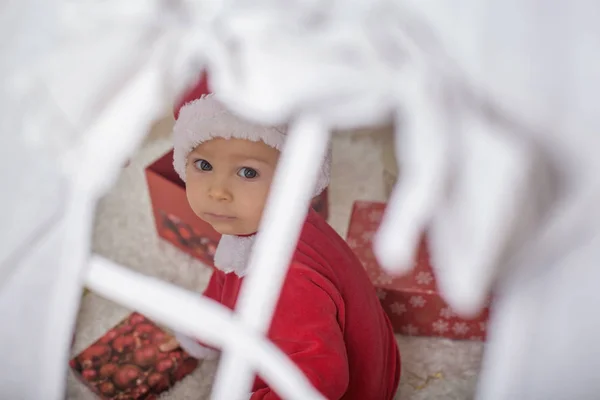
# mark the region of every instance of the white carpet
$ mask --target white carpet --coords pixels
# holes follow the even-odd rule
[[[124,171],[112,191],[102,201],[97,211],[93,245],[94,251],[142,273],[155,276],[194,291],[201,292],[208,281],[210,269],[156,237],[143,169],[170,148],[169,132],[171,121],[167,118],[157,124],[143,147]],[[472,398],[483,346],[476,342],[462,342],[428,338],[410,338],[397,335],[403,366],[401,385],[396,400],[440,399],[459,400]],[[380,143],[367,136],[353,137],[344,136],[335,138],[333,152],[333,178],[330,188],[330,223],[341,235],[345,236],[353,201],[357,199],[383,201],[383,185],[381,177]],[[73,354],[82,350],[127,315],[130,311],[89,292],[83,299],[79,316]],[[194,373],[164,395],[163,399],[208,399],[217,363],[205,361]],[[70,374],[68,384],[68,399],[94,399],[93,394]],[[428,376],[428,384],[423,384]]]

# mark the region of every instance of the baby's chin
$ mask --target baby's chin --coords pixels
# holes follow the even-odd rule
[[[254,234],[256,231],[256,229],[252,230],[253,229],[245,229],[234,225],[236,224],[220,223],[212,223],[211,225],[215,231],[222,235],[241,236],[246,236]]]

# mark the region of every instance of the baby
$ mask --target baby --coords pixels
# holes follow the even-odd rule
[[[276,308],[268,336],[304,373],[310,381],[328,400],[393,400],[399,382],[400,358],[391,325],[380,304],[374,288],[360,262],[342,238],[315,211],[309,210]],[[188,201],[195,214],[222,234],[215,256],[215,269],[204,294],[233,310],[247,268],[247,260],[252,248],[271,183],[286,136],[285,129],[259,126],[243,120],[227,110],[211,95],[198,97],[194,90],[175,110],[176,120],[174,127],[174,168],[185,182]],[[178,344],[193,356],[200,358],[214,357],[215,351],[189,338],[177,335]],[[254,400],[280,398],[258,377],[254,383],[250,398]],[[318,195],[329,183],[329,158],[324,163],[314,194]],[[162,347],[178,345],[173,342]]]

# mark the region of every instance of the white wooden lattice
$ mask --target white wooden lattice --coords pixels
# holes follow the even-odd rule
[[[383,265],[392,272],[403,271],[411,258],[417,236],[425,226],[430,230],[434,263],[445,299],[465,316],[479,309],[493,285],[498,294],[478,397],[482,399],[592,398],[600,389],[594,376],[600,351],[596,343],[600,320],[595,308],[600,257],[599,228],[600,113],[596,96],[600,91],[600,34],[598,1],[482,0],[439,1],[363,0],[325,2],[161,0],[101,1],[25,0],[0,2],[0,26],[0,156],[0,316],[5,326],[0,331],[0,395],[12,399],[62,399],[67,356],[82,284],[174,328],[225,349],[212,397],[226,400],[246,398],[255,369],[286,399],[320,398],[295,367],[263,338],[302,219],[316,171],[331,131],[394,119],[402,177],[394,192],[374,249]],[[268,124],[292,120],[292,131],[284,153],[235,318],[219,306],[161,282],[133,274],[90,253],[90,229],[97,199],[110,187],[123,163],[139,144],[150,121],[168,107],[174,95],[204,66],[210,71],[211,83],[223,101],[240,113]],[[199,325],[189,315],[203,316]],[[284,181],[293,172],[293,186]]]

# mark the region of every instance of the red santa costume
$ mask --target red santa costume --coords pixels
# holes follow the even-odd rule
[[[311,382],[328,400],[392,400],[396,392],[400,374],[400,358],[391,325],[380,304],[374,288],[360,262],[346,243],[316,212],[310,209],[305,223],[267,335],[305,374]],[[237,138],[263,142],[278,149],[282,148],[286,133],[280,129],[253,125],[238,118],[226,110],[211,96],[200,96],[206,89],[201,85],[190,92],[175,109],[176,122],[174,128],[174,167],[185,182],[185,158],[197,145],[214,137]],[[216,267],[204,294],[230,308],[234,309],[246,270],[246,263],[256,235],[244,236],[223,235],[218,246],[214,262]],[[180,345],[191,354],[199,358],[214,357],[215,351],[178,334]],[[254,384],[250,398],[254,400],[280,398],[258,377]],[[329,178],[329,160],[325,160],[316,189],[316,195],[327,186]]]

